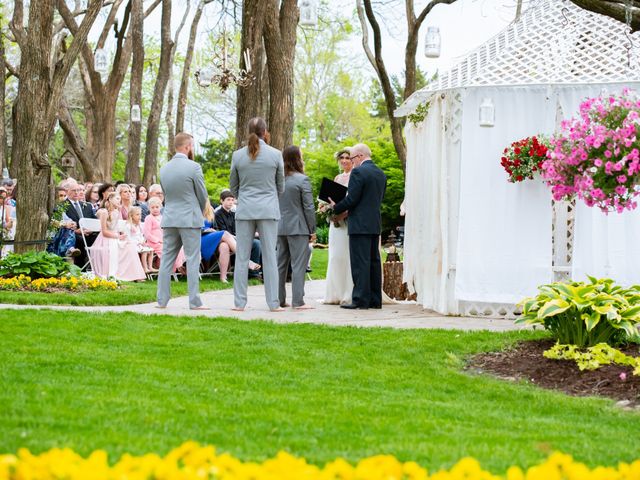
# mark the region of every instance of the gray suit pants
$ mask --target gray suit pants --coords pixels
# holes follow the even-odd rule
[[[279,286],[279,301],[281,306],[284,306],[286,299],[286,294],[285,285],[289,267],[291,264],[292,300],[291,306],[296,307],[304,305],[304,289],[306,270],[310,256],[309,243],[309,235],[292,235],[288,236],[278,236],[277,250],[278,254]]]
[[[199,272],[201,256],[200,252],[201,234],[201,229],[197,228],[163,228],[163,247],[160,268],[158,275],[157,294],[157,301],[160,306],[167,306],[171,295],[170,290],[171,277],[176,259],[180,250],[184,245],[184,252],[186,257],[188,289],[189,295],[189,304],[190,308],[196,308],[203,305],[199,293]]]
[[[278,221],[270,219],[242,220],[236,218],[236,238],[237,246],[234,270],[234,302],[236,308],[245,308],[247,301],[248,267],[255,231],[259,232],[262,252],[262,263],[265,294],[267,304],[270,309],[278,308],[279,304],[278,297],[278,275],[276,251]]]

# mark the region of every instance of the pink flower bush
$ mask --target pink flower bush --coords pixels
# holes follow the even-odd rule
[[[634,199],[640,192],[640,143],[638,139],[640,131],[640,99],[626,88],[620,96],[608,96],[588,99],[581,104],[579,118],[563,121],[560,133],[551,138],[546,160],[542,163],[542,177],[550,187],[555,200],[568,199],[576,195],[589,206],[596,206],[605,212],[614,211],[620,213],[627,209],[631,210],[637,208],[637,203]]]

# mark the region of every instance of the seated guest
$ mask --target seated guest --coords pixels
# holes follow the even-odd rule
[[[142,222],[146,219],[146,217],[149,213],[149,207],[148,209],[147,199],[148,195],[147,190],[143,185],[136,185],[135,189],[135,198],[134,205],[141,208]]]
[[[102,184],[101,184],[98,190],[99,196],[99,202],[102,206],[103,203],[106,199],[109,194],[115,191],[115,189],[113,185],[109,183],[104,183]]]
[[[220,195],[220,199],[221,205],[215,209],[215,229],[227,231],[235,237],[236,233],[235,222],[235,198],[230,190],[223,190]],[[261,260],[261,247],[259,239],[257,238],[253,240],[250,258],[255,264],[259,264]],[[258,278],[260,277],[259,272],[249,269],[249,277]]]
[[[85,265],[87,259],[87,255],[85,250],[81,232],[79,226],[79,222],[81,218],[96,218],[93,209],[90,204],[84,201],[84,188],[78,184],[74,182],[67,190],[68,199],[69,203],[67,208],[64,213],[63,220],[70,220],[76,225],[75,234],[75,248],[79,248],[80,252],[75,258],[76,265],[81,266]],[[99,233],[84,230],[84,237],[88,246],[91,246]]]
[[[125,232],[128,241],[135,244],[143,266],[145,273],[157,272],[158,270],[153,268],[153,249],[147,246],[143,231],[143,227],[141,221],[141,211],[140,207],[133,206],[129,209],[127,221],[125,228]]]
[[[218,231],[213,228],[215,221],[214,209],[208,201],[204,213],[205,217],[201,242],[201,253],[202,259],[206,262],[210,262],[217,249],[219,253],[218,261],[220,269],[220,278],[222,282],[227,283],[227,277],[230,261],[231,254],[235,253],[236,249],[236,242],[235,237],[228,232],[223,230]],[[254,272],[260,270],[260,265],[250,260],[249,265],[249,271]]]
[[[117,193],[113,192],[107,196],[102,208],[98,210],[97,215],[101,225],[101,230],[90,250],[91,262],[95,275],[104,278],[113,278],[123,281],[139,281],[144,280],[146,276],[139,258],[136,245],[128,241],[123,226],[118,225],[121,219],[119,211],[120,207],[120,199]]]
[[[149,187],[148,192],[148,200],[155,197],[155,198],[159,198],[162,204],[164,205],[164,193],[160,184],[153,184]]]
[[[69,219],[65,212],[70,205],[69,201],[66,197],[66,190],[62,190],[65,194],[63,200],[57,203],[53,210],[49,227],[47,231],[47,237],[50,241],[47,246],[47,251],[62,257],[74,257],[79,255],[81,251],[75,247],[76,239],[75,231],[78,227],[75,222]]]
[[[2,185],[0,188],[0,243],[2,246],[2,251],[0,251],[0,258],[4,257],[8,252],[13,251],[13,245],[4,245],[4,240],[13,240],[12,231],[14,226],[13,223],[12,212],[14,207],[11,206],[9,202],[7,189]]]
[[[116,191],[119,195],[121,200],[121,204],[120,213],[122,219],[127,220],[128,216],[128,212],[131,207],[134,206],[133,201],[133,193],[129,185],[125,183],[122,183],[117,186]]]
[[[100,207],[99,202],[100,204],[100,199],[99,190],[100,184],[92,184],[91,189],[85,189],[85,201],[91,205],[95,213]]]
[[[56,188],[56,195],[55,193],[56,202],[59,203],[65,201],[67,198],[67,193],[66,189],[60,186],[59,186],[57,187]]]
[[[163,234],[161,226],[162,216],[161,210],[162,208],[162,203],[160,199],[156,197],[150,199],[148,203],[150,211],[150,213],[146,218],[143,225],[143,233],[146,240],[146,245],[151,248],[156,254],[158,259],[161,259],[163,244]],[[174,270],[179,269],[182,273],[184,270],[183,264],[185,263],[186,259],[183,249],[181,248],[174,265]]]

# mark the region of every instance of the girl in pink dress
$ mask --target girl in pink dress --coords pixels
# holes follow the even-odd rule
[[[148,202],[150,213],[145,219],[143,226],[143,233],[146,240],[146,245],[152,248],[156,254],[158,259],[161,259],[163,244],[163,234],[161,226],[162,216],[161,211],[162,203],[157,197],[153,197]],[[174,271],[182,267],[186,260],[186,259],[183,249],[181,248],[178,254],[174,267]]]
[[[127,241],[119,212],[120,204],[120,196],[116,193],[109,193],[103,204],[103,208],[99,209],[96,214],[101,224],[101,231],[89,251],[93,270],[96,275],[103,278],[113,278],[124,281],[143,281],[146,276],[139,258],[135,244]]]
[[[141,222],[141,208],[139,207],[133,206],[128,209],[128,215],[125,227],[125,232],[128,241],[135,244],[144,269],[146,273],[154,273],[159,270],[153,268],[153,258],[154,252],[152,248],[146,245],[146,241],[143,232],[143,225]]]

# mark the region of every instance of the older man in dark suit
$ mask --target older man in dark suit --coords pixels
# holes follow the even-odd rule
[[[79,250],[79,254],[73,258],[77,266],[84,266],[88,260],[87,255],[79,226],[79,220],[82,218],[88,218],[95,219],[96,217],[90,204],[85,201],[84,186],[74,182],[69,185],[67,192],[67,199],[69,204],[64,213],[71,221],[75,223],[76,229],[74,230],[76,239],[75,244],[75,248]],[[90,247],[96,239],[99,232],[84,231],[86,243]]]
[[[358,144],[350,149],[352,162],[354,166],[349,179],[348,194],[342,201],[333,205],[334,213],[338,214],[348,211],[348,227],[351,269],[354,285],[351,304],[341,306],[341,308],[354,309],[381,308],[382,304],[382,281],[381,262],[379,249],[381,228],[381,205],[386,189],[386,177],[380,168],[375,165],[371,159],[371,152],[368,146],[364,144]]]

